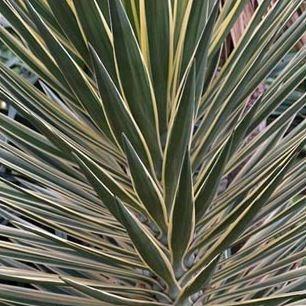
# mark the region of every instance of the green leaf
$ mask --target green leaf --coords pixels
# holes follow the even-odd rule
[[[37,13],[34,7],[30,4],[27,4],[32,15],[33,20],[40,32],[50,52],[56,61],[58,65],[62,67],[62,72],[64,75],[66,80],[76,96],[79,102],[88,112],[97,126],[111,139],[108,127],[101,104],[95,92],[85,74],[71,57],[67,51],[54,35],[49,27],[48,27]]]
[[[190,155],[189,151],[186,151],[182,167],[176,192],[173,206],[170,217],[169,230],[168,238],[172,264],[177,274],[181,274],[184,268],[183,258],[194,236],[195,216],[195,211],[193,193],[193,183],[190,160]]]
[[[51,154],[53,154],[63,158],[66,157],[65,155],[51,144],[49,142],[45,137],[29,128],[6,116],[0,113],[0,128],[2,131],[6,131],[10,134],[12,134],[21,139],[29,143],[29,145],[34,146],[38,148],[42,151],[45,151]]]
[[[0,117],[0,199],[0,304],[4,306],[23,305],[45,306],[126,305],[178,306],[205,305],[297,305],[304,303],[305,272],[302,262],[305,252],[304,174],[305,120],[299,115],[300,124],[292,128],[291,123],[304,104],[305,47],[296,52],[296,43],[304,35],[306,27],[303,0],[262,1],[234,0],[60,0],[0,0],[1,21],[7,20],[5,27],[0,29],[0,39],[15,55],[0,46],[0,103],[4,113]],[[256,126],[282,104],[291,106],[263,129]],[[39,80],[35,85],[26,78],[28,72]],[[14,109],[18,111],[14,120],[10,116]]]
[[[57,91],[65,96],[69,97],[74,102],[74,98],[69,89],[65,86],[65,82],[61,82],[60,79],[55,78],[51,73],[51,69],[47,69],[37,57],[33,56],[35,55],[23,45],[21,44],[19,40],[12,35],[7,29],[0,27],[0,38],[3,43],[7,46],[33,71],[43,79],[49,84],[54,87]],[[79,103],[73,102],[77,105]]]
[[[49,54],[41,43],[37,38],[36,34],[17,13],[7,1],[0,1],[0,7],[1,13],[6,16],[10,23],[13,27],[20,35],[22,37],[26,40],[29,48],[40,60],[40,61],[46,65],[51,73],[57,78],[60,83],[67,85],[67,83],[63,76],[62,72],[54,62]]]
[[[93,62],[100,94],[102,101],[102,105],[112,132],[116,140],[123,149],[122,132],[126,135],[136,149],[138,154],[147,167],[152,171],[152,160],[146,143],[140,130],[115,85],[112,81],[103,64],[98,57],[94,50],[91,49],[92,53]]]
[[[217,266],[218,262],[220,256],[218,255],[213,259],[195,276],[182,288],[180,295],[178,299],[177,303],[183,303],[191,296],[197,292],[201,290],[205,290],[205,287],[209,282]]]
[[[167,105],[168,95],[167,97],[168,89],[168,78],[170,50],[169,42],[170,34],[169,6],[167,1],[145,0],[145,8],[147,28],[147,36],[150,54],[150,65],[154,90],[155,94],[158,113],[160,133],[163,142],[165,141],[165,137],[167,130]]]
[[[116,61],[118,68],[120,80],[126,101],[136,122],[143,134],[151,153],[156,173],[159,174],[161,169],[161,146],[159,137],[158,118],[157,109],[154,92],[147,68],[145,64],[132,28],[121,1],[115,0],[109,2],[112,25],[112,30],[114,42],[114,49]]]
[[[138,263],[133,260],[126,260],[123,258],[116,257],[106,253],[102,251],[97,250],[93,248],[87,247],[77,243],[71,242],[65,239],[58,237],[47,232],[39,229],[31,228],[27,226],[20,224],[16,224],[21,228],[28,231],[33,233],[41,237],[45,238],[54,242],[58,245],[69,248],[73,250],[77,251],[78,255],[85,259],[95,259],[100,262],[108,265],[112,267],[119,267],[121,266],[137,268],[143,268],[143,265]]]
[[[279,117],[270,125],[265,129],[264,133],[261,133],[258,135],[244,147],[236,153],[235,158],[232,158],[227,166],[228,168],[227,170],[232,167],[234,163],[240,163],[256,148],[262,143],[270,136],[285,125],[291,118],[293,116],[305,105],[306,99],[306,93],[301,98],[294,103]]]
[[[223,42],[225,37],[227,36],[231,29],[234,23],[235,23],[241,12],[245,6],[247,1],[245,0],[239,0],[234,2],[234,4],[232,8],[224,19],[225,20],[219,19],[222,21],[221,24],[218,24],[218,27],[215,32],[212,43],[211,43],[209,51],[209,60],[214,55],[221,46]]]
[[[247,227],[258,212],[258,205],[264,203],[267,201],[292,164],[297,149],[296,148],[288,154],[280,164],[265,181],[244,200],[244,202],[235,209],[228,218],[231,217],[232,221],[228,228],[217,240],[201,260],[191,268],[185,276],[186,279],[190,278],[193,273],[209,262],[218,254],[226,249],[234,240],[238,238],[241,232]],[[214,227],[215,230],[217,227]]]
[[[195,65],[193,65],[188,74],[181,98],[174,115],[171,121],[164,155],[163,172],[163,180],[165,204],[169,215],[171,211],[173,204],[175,193],[177,187],[186,149],[190,144],[193,125],[193,120],[195,101]]]
[[[205,213],[213,200],[220,184],[220,181],[222,177],[225,166],[228,160],[229,154],[231,150],[233,138],[235,134],[235,130],[232,136],[229,137],[224,145],[212,160],[208,167],[202,180],[202,183],[195,197],[195,201],[196,221],[199,221]]]
[[[195,50],[197,45],[203,34],[203,29],[206,27],[209,15],[209,1],[193,1],[190,15],[188,21],[188,25],[186,31],[186,35],[184,43],[184,47],[182,63],[182,71],[184,72]]]
[[[167,214],[162,195],[159,187],[152,177],[139,157],[130,142],[124,134],[123,138],[125,145],[125,150],[132,179],[134,188],[139,198],[148,212],[154,221],[160,228],[161,231],[164,235],[167,231]]]
[[[113,55],[112,36],[109,27],[106,22],[107,16],[104,15],[105,11],[101,11],[97,0],[88,1],[78,0],[73,0],[77,16],[81,26],[83,32],[86,38],[88,43],[93,46],[97,53],[99,57],[105,66],[114,83],[117,85],[117,80],[115,68],[115,64]],[[55,0],[51,0],[55,3],[58,2]],[[103,1],[107,5],[108,1]]]
[[[141,209],[136,199],[132,196],[105,171],[81,152],[75,150],[75,156],[79,164],[87,178],[105,205],[116,218],[118,218],[117,213],[114,202],[114,195],[116,195],[133,207],[137,209]]]
[[[58,23],[63,31],[66,35],[66,36],[71,42],[83,58],[85,62],[89,60],[89,56],[87,47],[81,32],[76,18],[67,1],[65,1],[47,0],[48,4],[52,11]]]
[[[214,5],[211,13],[208,18],[207,22],[202,32],[199,43],[196,49],[195,56],[194,54],[195,61],[197,65],[196,74],[196,93],[195,98],[196,96],[197,109],[199,104],[199,100],[201,97],[205,82],[207,78],[208,62],[208,56],[209,46],[211,41],[211,37],[213,32],[213,28],[215,24],[215,20],[218,12],[217,0]],[[194,5],[201,2],[202,1],[194,1]]]
[[[148,266],[151,270],[159,276],[166,282],[169,287],[173,288],[177,288],[177,284],[175,278],[170,262],[157,242],[148,231],[126,207],[117,199],[116,200],[118,213],[120,222],[124,225],[136,249],[143,260]]]
[[[299,62],[300,68],[295,66],[294,72],[291,77],[289,74],[285,74],[286,80],[281,85],[275,93],[271,96],[268,95],[269,98],[264,97],[261,102],[261,107],[257,115],[252,121],[252,123],[249,129],[252,131],[255,128],[274,110],[280,105],[285,98],[287,98],[290,93],[294,90],[304,81],[306,72],[306,67]],[[306,59],[306,51],[304,57]]]

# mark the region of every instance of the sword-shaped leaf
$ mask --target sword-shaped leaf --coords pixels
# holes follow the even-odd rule
[[[34,21],[51,53],[58,65],[62,66],[62,72],[67,82],[73,91],[79,102],[88,112],[92,118],[94,122],[101,130],[104,133],[111,139],[111,137],[105,116],[100,102],[93,88],[84,72],[80,68],[78,64],[74,61],[65,48],[56,37],[38,14],[33,6],[29,2],[28,6],[31,13],[33,21]]]
[[[184,277],[187,280],[198,270],[213,259],[216,255],[228,248],[231,244],[250,223],[256,215],[258,211],[258,205],[266,202],[269,198],[277,186],[289,169],[293,162],[296,154],[296,148],[286,156],[280,164],[262,184],[262,185],[253,191],[249,197],[243,202],[244,206],[244,210],[240,214],[236,214],[232,224],[228,228],[217,240],[210,248],[208,252],[200,259],[198,263],[193,266]],[[201,273],[197,276],[201,278]],[[236,211],[239,211],[238,207]]]
[[[190,144],[193,125],[193,119],[195,103],[195,65],[194,63],[188,74],[187,78],[180,101],[178,103],[177,109],[170,125],[164,156],[163,171],[164,196],[167,209],[169,215],[172,208],[176,189],[178,184],[179,177],[183,163],[186,149]]]
[[[145,166],[139,157],[137,153],[125,135],[123,135],[123,138],[125,146],[125,150],[132,179],[134,188],[140,200],[154,221],[159,227],[162,233],[165,234],[167,231],[167,214],[160,188],[154,180]]]
[[[122,224],[126,229],[135,247],[142,259],[154,273],[161,277],[165,281],[169,287],[173,289],[177,289],[177,284],[171,264],[161,247],[159,246],[157,241],[132,213],[116,198],[116,206],[118,213],[119,219]]]
[[[189,151],[187,149],[186,151],[174,199],[174,202],[170,216],[168,240],[169,240],[169,246],[171,254],[172,264],[177,274],[181,274],[185,267],[183,262],[184,256],[189,245],[190,244],[194,234],[195,220],[195,213],[193,189],[193,181],[191,168],[190,155]]]
[[[109,1],[113,38],[115,56],[121,85],[127,103],[136,122],[142,132],[150,150],[154,164],[155,170],[159,175],[161,169],[161,146],[159,137],[158,116],[154,92],[149,75],[148,70],[146,66],[134,33],[121,1],[120,0]]]
[[[152,75],[152,81],[154,88],[158,113],[160,133],[163,143],[165,139],[167,128],[167,112],[168,114],[167,106],[168,78],[170,50],[169,42],[170,36],[170,11],[168,1],[145,0],[145,8],[147,32],[147,36],[149,48],[150,62],[150,67]]]
[[[141,132],[131,113],[124,102],[122,97],[95,51],[91,48],[94,67],[98,86],[105,114],[113,135],[122,149],[123,147],[122,133],[124,133],[129,139],[137,151],[141,159],[151,171],[153,166],[151,157],[147,145]]]
[[[105,66],[108,72],[115,84],[118,84],[117,80],[115,68],[115,64],[113,55],[112,36],[109,27],[107,23],[107,17],[103,13],[107,13],[108,7],[104,8],[104,11],[100,10],[99,3],[95,0],[90,1],[76,0],[72,0],[75,7],[77,16],[87,41],[96,51],[99,57]],[[108,6],[108,1],[102,1],[104,5]],[[58,2],[55,0],[51,0],[55,3]]]
[[[217,154],[215,156],[211,162],[207,169],[201,186],[195,197],[195,202],[196,218],[197,222],[205,213],[210,205],[218,190],[225,166],[228,160],[229,154],[232,146],[232,142],[235,132],[234,130],[233,135],[229,137],[227,141]]]

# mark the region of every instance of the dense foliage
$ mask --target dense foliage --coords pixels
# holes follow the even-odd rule
[[[65,306],[124,305],[138,306],[243,305],[301,305],[306,302],[306,268],[301,265],[306,254],[305,245],[306,222],[305,199],[301,194],[305,185],[305,161],[299,157],[305,142],[305,119],[288,132],[289,126],[306,103],[306,95],[301,86],[306,74],[306,50],[303,46],[291,59],[283,60],[306,32],[306,12],[292,21],[292,16],[301,8],[303,0],[261,1],[231,53],[225,50],[229,36],[248,1],[244,0],[162,0],[0,0],[0,12],[10,24],[10,30],[0,27],[0,39],[40,80],[40,88],[4,64],[0,62],[0,99],[15,108],[28,123],[22,124],[0,113],[0,131],[6,138],[0,140],[0,163],[11,170],[13,179],[0,178],[0,214],[7,222],[0,226],[0,305],[61,305]],[[299,93],[287,108],[270,124],[263,129],[256,128],[289,97],[298,89]],[[282,69],[271,79],[271,74],[282,61]]]

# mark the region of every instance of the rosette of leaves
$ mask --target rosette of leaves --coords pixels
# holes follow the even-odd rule
[[[69,305],[74,306],[107,305],[156,306],[223,305],[299,305],[305,303],[305,267],[300,265],[305,255],[305,199],[291,201],[304,189],[305,161],[296,158],[305,142],[305,120],[286,134],[291,121],[305,103],[305,93],[274,121],[246,144],[245,140],[256,127],[294,91],[305,79],[305,47],[300,50],[261,94],[251,108],[246,110],[246,101],[306,31],[305,12],[288,27],[286,23],[304,1],[296,0],[268,1],[261,1],[243,35],[226,61],[219,61],[224,43],[247,1],[243,0],[216,1],[166,0],[162,1],[148,0],[111,1],[89,0],[0,0],[0,10],[15,31],[14,35],[1,27],[0,38],[41,80],[44,93],[0,63],[0,98],[15,107],[31,124],[32,129],[0,114],[0,130],[10,141],[0,143],[0,162],[11,169],[15,175],[14,181],[0,180],[0,213],[10,224],[0,226],[0,300],[2,305]],[[221,184],[236,169],[240,169],[229,184]]]

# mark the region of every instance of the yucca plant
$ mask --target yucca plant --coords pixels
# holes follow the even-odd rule
[[[306,301],[306,268],[301,265],[306,254],[305,245],[306,220],[305,201],[301,194],[305,184],[305,161],[297,157],[305,141],[305,121],[286,134],[288,126],[305,103],[305,93],[271,124],[254,136],[252,131],[304,81],[306,73],[306,51],[303,47],[249,107],[248,101],[259,85],[264,84],[270,72],[295,45],[306,31],[305,12],[288,28],[288,21],[302,4],[302,0],[261,1],[243,35],[227,59],[221,59],[222,47],[248,0],[126,0],[0,0],[0,11],[15,31],[0,30],[0,39],[40,78],[41,90],[0,63],[0,98],[11,105],[29,122],[24,124],[0,114],[0,130],[8,141],[0,141],[0,162],[11,170],[12,178],[0,182],[0,215],[8,221],[0,227],[0,305],[86,306],[103,305],[159,306],[220,305],[304,305]]]

